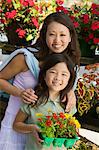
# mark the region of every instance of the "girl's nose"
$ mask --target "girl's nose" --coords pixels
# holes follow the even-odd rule
[[[61,77],[58,73],[55,77],[55,80],[61,80]]]

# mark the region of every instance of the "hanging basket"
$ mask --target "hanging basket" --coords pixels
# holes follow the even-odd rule
[[[31,41],[27,42],[25,38],[19,38],[17,32],[16,34],[16,29],[20,28],[19,25],[14,22],[12,23],[10,23],[12,24],[5,28],[5,29],[8,40],[8,44],[12,45],[21,46],[27,46],[31,44]]]

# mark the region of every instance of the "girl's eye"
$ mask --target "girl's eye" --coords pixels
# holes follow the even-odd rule
[[[51,71],[49,72],[54,74],[55,72],[56,71]]]
[[[66,76],[66,74],[62,74],[62,76]]]
[[[51,33],[48,35],[52,36],[55,34]]]

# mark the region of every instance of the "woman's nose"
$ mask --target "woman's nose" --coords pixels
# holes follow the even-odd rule
[[[58,35],[55,36],[55,40],[56,42],[60,41],[60,36]]]

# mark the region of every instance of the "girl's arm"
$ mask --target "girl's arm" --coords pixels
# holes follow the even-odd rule
[[[15,129],[17,132],[24,133],[29,134],[27,133],[32,133],[35,138],[37,139],[37,143],[40,144],[38,143],[43,141],[39,138],[38,132],[40,132],[40,130],[37,125],[33,124],[26,124],[25,121],[27,119],[28,115],[20,110],[19,111],[17,115],[13,124],[14,131]]]
[[[29,96],[30,97],[32,98],[28,98],[24,100],[23,96],[25,91],[26,90],[23,90],[19,88],[15,87],[15,86],[8,82],[8,80],[13,78],[14,77],[18,74],[20,73],[28,70],[28,68],[26,64],[25,59],[23,54],[18,54],[18,55],[14,57],[8,65],[1,71],[0,72],[0,90],[4,91],[9,94],[15,96],[21,97],[21,98],[24,102],[29,103],[34,102],[36,99],[37,101],[37,99],[34,93],[30,91],[32,91],[33,90],[28,90]]]
[[[20,110],[17,115],[13,124],[14,131],[15,129],[17,132],[26,133],[32,133],[35,127],[35,125],[33,124],[27,124],[23,122],[27,119],[28,115],[22,111]]]

